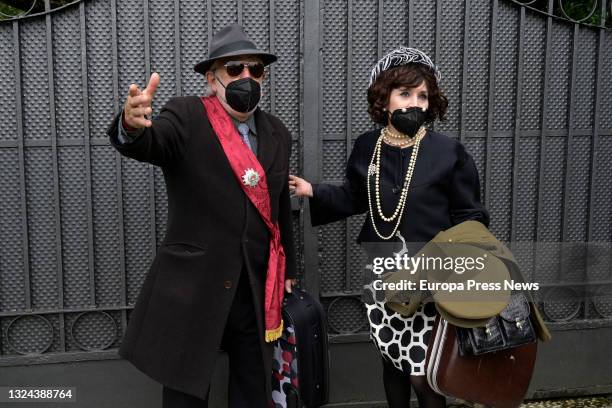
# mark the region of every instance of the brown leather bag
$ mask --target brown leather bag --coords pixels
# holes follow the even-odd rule
[[[460,355],[456,327],[438,315],[432,332],[426,357],[427,381],[434,391],[447,396],[496,408],[517,408],[523,400],[530,382],[535,364],[537,349],[537,342],[530,343],[522,346],[479,355]]]

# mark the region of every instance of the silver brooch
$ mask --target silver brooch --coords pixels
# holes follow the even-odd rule
[[[377,172],[376,166],[374,164],[370,164],[368,168],[368,175],[371,176],[376,174]]]
[[[247,170],[246,168],[244,175],[242,176],[243,182],[245,185],[251,187],[255,187],[258,183],[260,179],[260,175],[253,169],[252,168],[248,168]]]

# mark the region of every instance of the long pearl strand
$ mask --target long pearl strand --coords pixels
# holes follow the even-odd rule
[[[426,132],[425,128],[421,127],[415,136],[415,143],[406,174],[402,190],[398,204],[390,218],[384,215],[380,201],[380,196],[381,152],[383,139],[385,138],[386,128],[383,128],[376,144],[368,170],[367,183],[367,191],[370,217],[376,234],[383,240],[388,240],[394,236],[401,222],[406,202],[407,195],[413,174],[420,143]],[[387,236],[383,236],[379,231],[376,225],[373,208],[370,185],[370,176],[375,174],[375,190],[376,210],[381,219],[386,222],[391,222],[397,218],[396,224],[391,234]]]

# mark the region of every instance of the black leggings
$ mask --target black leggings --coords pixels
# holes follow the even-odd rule
[[[414,389],[417,397],[419,408],[433,408],[446,407],[446,402],[445,397],[435,392],[429,385],[425,376],[411,376],[399,370],[389,361],[383,358],[383,381],[387,400],[389,408],[410,408],[411,384]]]

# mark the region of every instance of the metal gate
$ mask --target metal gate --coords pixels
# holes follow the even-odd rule
[[[484,201],[491,212],[491,230],[504,241],[612,242],[612,161],[612,79],[612,30],[604,28],[612,10],[610,1],[593,1],[600,18],[597,26],[588,26],[556,16],[554,0],[547,0],[544,11],[534,9],[536,1],[488,0],[347,0],[206,0],[82,0],[54,11],[46,0],[46,13],[0,22],[0,113],[4,119],[0,132],[0,243],[0,366],[117,358],[116,351],[149,264],[165,232],[167,203],[161,170],[120,156],[109,144],[104,130],[121,107],[130,82],[144,84],[153,70],[161,74],[161,83],[154,104],[155,112],[173,95],[203,94],[204,81],[191,67],[206,55],[211,35],[228,22],[241,22],[257,44],[279,55],[265,82],[263,108],[277,115],[294,135],[291,171],[313,181],[340,183],[354,138],[373,127],[367,114],[366,91],[370,68],[382,54],[401,44],[417,47],[430,54],[442,71],[442,86],[450,102],[447,122],[436,125],[437,130],[462,141],[474,157],[481,177]],[[367,342],[365,313],[360,302],[362,258],[354,241],[365,216],[360,216],[315,229],[311,227],[306,202],[294,202],[295,243],[300,249],[300,279],[311,292],[318,294],[327,308],[333,342]],[[612,296],[567,303],[548,314],[554,330],[612,327]],[[612,270],[598,271],[600,281],[612,283]]]

